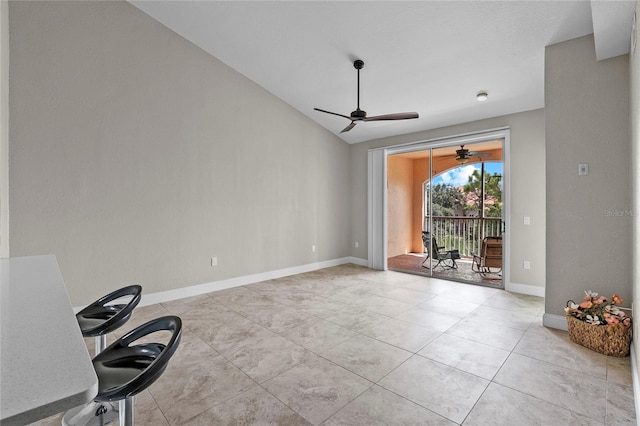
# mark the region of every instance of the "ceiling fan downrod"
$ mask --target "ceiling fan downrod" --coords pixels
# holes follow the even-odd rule
[[[354,61],[353,65],[357,72],[357,106],[356,110],[351,112],[349,116],[342,114],[318,108],[314,108],[314,110],[328,114],[339,116],[351,120],[350,124],[339,133],[346,133],[353,128],[359,121],[377,121],[400,120],[414,119],[419,118],[418,112],[407,112],[387,114],[370,117],[367,118],[366,111],[361,110],[359,105],[360,101],[360,71],[364,65],[364,61],[358,59]]]
[[[359,106],[360,98],[360,70],[364,67],[364,63],[361,59],[354,60],[354,67],[357,71],[357,109],[350,114],[352,118],[360,119],[364,119],[366,116],[366,111],[362,111]]]

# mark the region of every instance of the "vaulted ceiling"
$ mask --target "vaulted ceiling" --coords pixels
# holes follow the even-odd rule
[[[635,1],[583,1],[151,1],[130,1],[138,8],[258,84],[349,143],[354,143],[544,107],[544,62],[545,46],[594,33],[597,59],[602,60],[628,52]],[[348,115],[356,108],[356,72],[353,66],[354,59],[362,59],[360,106],[369,116],[408,111],[419,112],[419,119],[360,123],[349,132],[338,134],[350,122],[345,118],[314,111],[316,107]],[[485,102],[478,102],[475,95],[484,90],[490,95]],[[247,120],[262,111],[248,111]]]

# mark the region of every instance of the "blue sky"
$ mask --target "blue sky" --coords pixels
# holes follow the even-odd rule
[[[468,183],[468,177],[472,174],[474,170],[480,170],[481,167],[479,163],[477,164],[467,164],[440,174],[433,179],[433,184],[434,186],[440,183],[457,187]],[[503,173],[502,162],[485,162],[485,173],[490,174],[498,173],[499,174]]]

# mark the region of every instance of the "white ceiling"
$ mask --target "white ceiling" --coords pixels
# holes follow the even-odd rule
[[[356,74],[352,60],[361,59],[366,63],[361,73],[361,106],[370,116],[398,112],[417,111],[421,118],[413,120],[359,123],[352,131],[340,135],[346,142],[354,143],[544,107],[544,47],[595,32],[597,58],[601,60],[628,52],[635,1],[276,1],[136,1],[132,4],[263,87],[336,135],[349,123],[347,119],[314,111],[316,107],[348,115],[356,106]],[[489,99],[481,103],[474,100],[478,91],[488,91]]]

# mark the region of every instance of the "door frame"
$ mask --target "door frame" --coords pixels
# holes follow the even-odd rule
[[[462,145],[499,139],[503,140],[503,221],[504,225],[503,244],[503,285],[508,291],[510,272],[510,173],[510,127],[504,127],[487,130],[425,140],[368,150],[368,259],[367,266],[372,269],[387,271],[387,156],[397,154],[406,153],[454,145]]]

